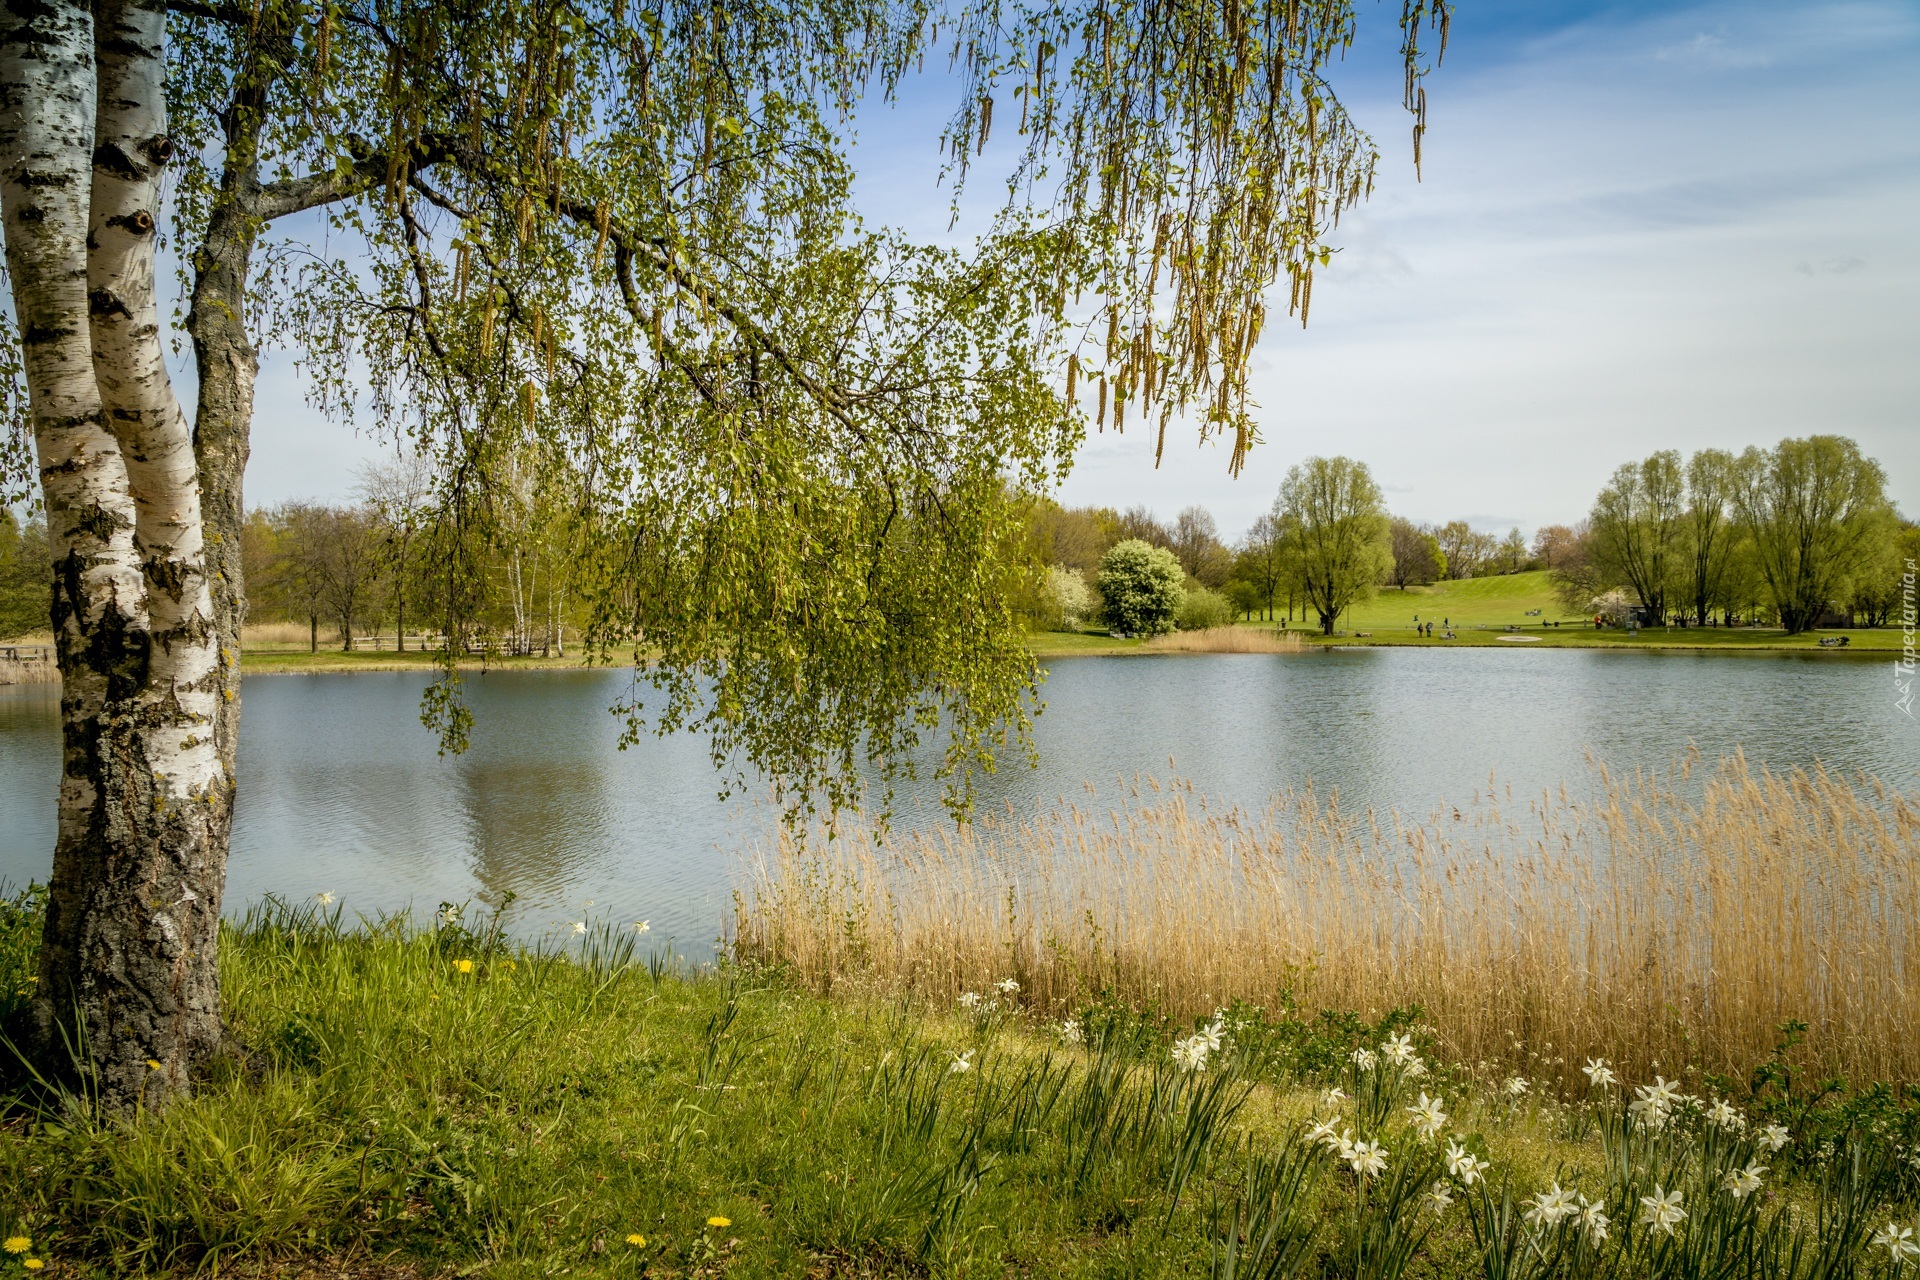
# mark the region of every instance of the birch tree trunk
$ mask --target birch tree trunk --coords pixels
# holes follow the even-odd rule
[[[40,1057],[52,1069],[90,1073],[102,1102],[119,1111],[187,1090],[194,1067],[220,1042],[215,942],[233,792],[214,742],[219,680],[192,442],[164,366],[153,288],[159,176],[172,151],[165,128],[162,6],[104,0],[94,14],[69,0],[52,0],[0,12],[0,196],[55,571],[52,618],[62,676],[63,765],[54,861],[33,1019]]]

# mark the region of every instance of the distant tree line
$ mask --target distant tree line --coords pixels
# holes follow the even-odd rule
[[[51,566],[44,522],[36,519],[22,522],[10,508],[0,507],[0,639],[11,639],[24,635],[48,631],[50,624]]]
[[[1535,553],[1551,572],[1558,597],[1573,612],[1618,612],[1652,625],[1770,622],[1794,634],[1820,625],[1886,625],[1901,607],[1901,579],[1908,561],[1920,555],[1920,529],[1901,518],[1886,495],[1885,471],[1844,436],[1812,436],[1739,453],[1704,449],[1685,459],[1675,450],[1621,465],[1599,493],[1587,518],[1577,526],[1542,529],[1536,537]]]
[[[1885,474],[1851,439],[1817,436],[1738,454],[1706,449],[1686,460],[1671,450],[1619,468],[1577,525],[1544,525],[1529,541],[1517,526],[1499,534],[1475,529],[1464,519],[1431,526],[1391,515],[1366,464],[1347,458],[1311,458],[1290,470],[1272,507],[1232,546],[1222,540],[1212,514],[1196,505],[1164,524],[1146,508],[1036,506],[1031,517],[1029,553],[1048,570],[1021,607],[1032,626],[1075,629],[1097,621],[1126,634],[1221,624],[1235,617],[1292,621],[1297,611],[1331,635],[1341,615],[1382,587],[1406,588],[1450,580],[1545,569],[1568,612],[1663,623],[1771,622],[1794,632],[1825,623],[1886,624],[1898,614],[1904,565],[1920,555],[1920,529],[1900,518],[1885,495]]]
[[[304,623],[311,649],[318,650],[323,629],[329,642],[349,651],[370,634],[391,634],[398,649],[450,635],[457,647],[485,644],[511,654],[564,653],[569,639],[582,632],[573,530],[564,502],[532,485],[509,485],[489,497],[485,523],[452,519],[436,501],[431,475],[409,459],[363,469],[355,501],[337,505],[294,501],[250,512],[242,531],[245,571],[250,587],[249,623]]]
[[[1495,535],[1457,519],[1432,526],[1392,515],[1364,462],[1315,457],[1291,469],[1271,509],[1230,545],[1207,508],[1192,505],[1164,523],[1146,508],[1033,506],[1026,554],[1045,570],[1019,591],[1018,609],[1033,627],[1073,630],[1096,624],[1129,634],[1224,625],[1237,618],[1292,621],[1298,614],[1330,634],[1341,616],[1375,591],[1543,568],[1568,612],[1652,623],[1774,623],[1794,632],[1825,624],[1885,625],[1898,617],[1905,564],[1920,557],[1920,527],[1901,519],[1886,496],[1883,469],[1842,436],[1815,436],[1744,451],[1661,452],[1617,468],[1581,521]],[[303,623],[312,649],[382,634],[402,648],[453,631],[456,645],[485,644],[514,653],[562,653],[583,631],[579,539],[565,496],[510,476],[484,503],[485,521],[453,522],[438,504],[430,475],[405,459],[363,469],[353,502],[291,502],[251,512],[242,533],[252,623]],[[50,570],[44,524],[0,507],[0,639],[47,631]]]

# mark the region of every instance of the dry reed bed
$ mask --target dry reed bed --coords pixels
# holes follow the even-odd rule
[[[0,685],[29,684],[51,684],[60,682],[60,675],[56,664],[52,660],[22,661],[0,657]]]
[[[1448,1057],[1569,1078],[1586,1055],[1613,1057],[1633,1074],[1745,1070],[1770,1052],[1783,1019],[1811,1023],[1806,1064],[1859,1081],[1920,1081],[1920,987],[1914,922],[1920,917],[1920,806],[1870,777],[1756,771],[1734,757],[1690,784],[1697,762],[1661,777],[1596,774],[1584,800],[1565,789],[1522,803],[1489,795],[1418,822],[1346,813],[1309,791],[1280,796],[1262,815],[1205,805],[1188,786],[1136,785],[1125,807],[1103,814],[1067,804],[1029,821],[1001,818],[931,833],[889,835],[855,822],[759,850],[737,903],[734,940],[741,955],[786,965],[818,991],[849,981],[946,999],[1014,975],[1027,1003],[1058,1012],[1107,986],[1125,1000],[1196,1016],[1236,996],[1275,1007],[1289,989],[1304,1013],[1330,1008],[1374,1014],[1418,1001]]]
[[[1305,651],[1305,640],[1298,633],[1228,626],[1176,632],[1151,638],[1140,647],[1145,651],[1226,654],[1287,653]]]

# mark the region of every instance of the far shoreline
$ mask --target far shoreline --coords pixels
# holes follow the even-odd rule
[[[1688,654],[1718,656],[1819,656],[1823,658],[1889,660],[1903,654],[1904,632],[1890,627],[1808,632],[1793,637],[1778,629],[1681,629],[1643,630],[1633,637],[1614,630],[1552,628],[1510,632],[1502,628],[1459,632],[1454,640],[1417,638],[1411,631],[1370,635],[1347,632],[1329,636],[1294,628],[1283,632],[1269,626],[1237,624],[1233,631],[1299,637],[1294,653],[1379,649],[1440,650],[1488,649]],[[1210,656],[1204,647],[1178,651],[1152,648],[1147,641],[1118,639],[1100,633],[1058,633],[1030,634],[1027,644],[1036,657],[1044,660],[1091,657]],[[1822,646],[1821,639],[1845,636],[1849,644]]]

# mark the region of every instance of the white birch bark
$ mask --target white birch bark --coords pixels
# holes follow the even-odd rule
[[[173,149],[166,130],[164,41],[167,14],[162,3],[104,0],[95,7],[100,47],[88,275],[94,365],[107,422],[120,442],[136,510],[135,539],[146,581],[152,646],[146,691],[150,762],[168,801],[197,801],[224,780],[212,730],[218,687],[218,655],[204,552],[199,483],[190,428],[170,382],[159,332],[154,257],[162,171]]]
[[[0,209],[19,328],[52,557],[56,565],[54,620],[57,644],[66,652],[86,650],[103,624],[140,624],[145,606],[133,541],[134,513],[118,442],[106,427],[89,345],[86,248],[95,93],[93,24],[87,7],[66,0],[36,6],[0,7]],[[68,716],[98,717],[108,694],[105,674],[90,668],[67,679],[63,696]],[[92,807],[91,777],[67,775],[62,783],[62,822]]]
[[[0,9],[0,199],[55,569],[53,620],[62,674],[63,771],[55,852],[34,1011],[41,1058],[50,1068],[89,1072],[98,1097],[114,1110],[154,1104],[188,1088],[192,1071],[221,1038],[214,950],[231,797],[212,740],[218,688],[190,434],[165,374],[152,289],[157,170],[164,161],[164,10],[105,0],[95,15],[70,0],[38,0]],[[68,1044],[86,1045],[85,1060],[67,1057]]]

